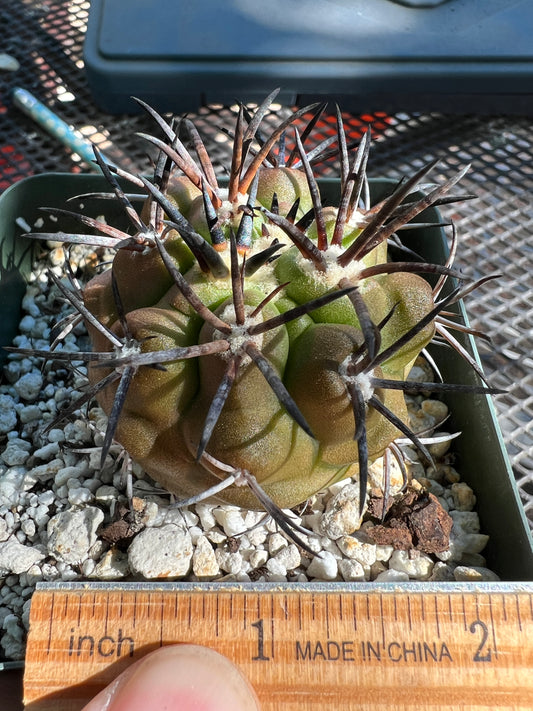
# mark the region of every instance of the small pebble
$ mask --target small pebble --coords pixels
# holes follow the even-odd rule
[[[378,575],[375,579],[376,582],[405,582],[409,581],[409,574],[403,571],[391,568],[385,571],[384,571]]]
[[[199,517],[203,530],[206,531],[215,527],[217,522],[213,514],[213,507],[207,504],[201,503],[196,505],[196,512]]]
[[[269,576],[269,580],[272,580],[272,576],[276,576],[276,579],[282,580],[286,579],[287,571],[286,566],[281,563],[278,559],[274,558],[270,558],[266,563],[266,567],[271,576]]]
[[[334,580],[338,574],[338,563],[336,558],[330,552],[324,551],[321,556],[315,556],[307,567],[306,574],[309,578],[313,578],[319,580]]]
[[[39,421],[42,419],[43,413],[38,405],[27,405],[17,409],[19,418],[22,424],[27,424]]]
[[[451,485],[451,493],[453,498],[454,506],[458,511],[472,511],[476,502],[476,498],[472,489],[464,482],[458,482]]]
[[[391,568],[400,572],[406,573],[408,577],[417,580],[425,580],[430,577],[434,563],[433,559],[428,555],[415,550],[408,551],[402,550],[395,550],[391,556],[389,563]]]
[[[96,532],[105,517],[100,509],[93,507],[87,507],[81,510],[69,510],[55,515],[48,523],[48,553],[64,563],[81,564],[88,555],[89,550],[96,541]]]
[[[454,570],[454,577],[456,581],[461,582],[499,581],[501,579],[494,572],[487,568],[481,567],[457,566]]]
[[[15,389],[20,398],[26,401],[33,402],[38,396],[41,390],[43,382],[42,376],[39,372],[35,371],[21,376],[14,384]]]
[[[174,524],[169,524],[159,528],[146,528],[135,537],[128,549],[128,557],[129,565],[133,573],[140,575],[148,579],[170,579],[184,577],[189,572],[193,554],[193,547],[189,534]]]
[[[215,551],[215,557],[220,569],[227,573],[231,573],[235,574],[241,571],[243,564],[243,557],[241,553],[237,552],[231,552],[222,548],[217,548]]]
[[[227,536],[234,536],[246,531],[247,527],[243,518],[243,514],[240,509],[224,508],[216,508],[213,512],[214,517],[218,523],[223,529]]]
[[[25,476],[25,485],[28,489],[35,483],[41,483],[48,482],[49,480],[54,478],[58,471],[63,465],[63,461],[60,459],[54,459],[49,462],[32,468]]]
[[[105,581],[118,580],[129,575],[130,571],[127,554],[123,553],[116,549],[109,549],[96,564],[91,575],[92,578]]]
[[[68,495],[68,499],[69,503],[73,506],[77,506],[88,503],[93,500],[93,496],[90,490],[84,487],[78,487],[69,487]]]
[[[263,549],[259,549],[251,552],[249,559],[249,562],[252,568],[257,568],[261,567],[265,565],[269,557],[269,555],[267,551]]]
[[[342,579],[348,582],[353,581],[361,581],[365,580],[365,572],[363,566],[356,560],[342,559],[338,565]]]
[[[454,529],[460,528],[462,530],[466,533],[479,533],[480,527],[479,515],[473,511],[462,511],[452,510],[450,514],[454,522]]]
[[[219,574],[220,570],[215,554],[214,550],[212,545],[206,537],[202,535],[197,538],[192,559],[193,574],[200,579],[208,578],[211,579]]]
[[[288,539],[284,536],[279,533],[274,533],[269,536],[268,541],[268,550],[270,555],[272,556],[276,554],[284,548],[288,547]]]
[[[434,566],[429,580],[433,582],[450,582],[455,580],[454,572],[454,568],[444,562],[437,561]]]
[[[59,452],[59,446],[57,442],[51,442],[44,446],[37,449],[33,452],[34,456],[38,459],[44,460],[48,460],[55,457]]]
[[[0,518],[0,542],[7,540],[9,537],[9,528],[5,518]]]
[[[301,555],[298,548],[295,544],[291,543],[288,545],[283,547],[274,555],[273,559],[279,562],[285,569],[287,571],[293,570],[299,566],[301,562]]]
[[[359,487],[353,484],[348,484],[332,497],[328,502],[320,524],[320,528],[322,533],[332,539],[336,539],[350,534],[359,528],[361,520],[359,508]]]
[[[13,398],[4,394],[0,394],[0,434],[6,434],[15,429],[17,422],[17,414]]]
[[[341,552],[349,558],[357,561],[362,565],[366,567],[370,566],[376,561],[377,553],[377,546],[374,544],[361,542],[361,541],[354,537],[341,537],[336,542]]]
[[[5,576],[11,573],[19,575],[26,572],[34,565],[44,559],[44,554],[35,547],[27,546],[22,544],[13,536],[0,543],[0,576]]]
[[[9,466],[19,466],[25,463],[30,455],[31,447],[31,443],[25,440],[23,440],[17,437],[9,440],[4,450],[0,455],[5,464]]]
[[[118,499],[119,493],[115,487],[107,485],[103,485],[98,488],[95,493],[95,500],[104,504],[110,504]]]

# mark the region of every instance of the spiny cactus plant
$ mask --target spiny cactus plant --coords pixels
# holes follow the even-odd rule
[[[433,162],[398,184],[383,201],[370,206],[367,177],[370,130],[356,147],[347,142],[339,109],[335,149],[330,138],[309,152],[303,147],[325,107],[313,105],[294,112],[268,135],[263,134],[263,120],[275,95],[274,91],[252,115],[242,105],[237,115],[228,180],[220,183],[196,128],[188,118],[170,123],[141,101],[158,126],[161,138],[142,134],[160,152],[152,180],[107,165],[95,148],[96,160],[132,226],[127,232],[98,220],[63,210],[52,210],[57,216],[71,215],[98,234],[40,234],[36,237],[97,245],[115,250],[111,267],[100,272],[80,292],[55,281],[89,331],[94,351],[75,355],[88,363],[91,387],[62,417],[96,396],[108,417],[101,462],[115,439],[157,482],[189,503],[208,496],[248,508],[264,507],[290,536],[299,537],[281,509],[293,507],[334,482],[352,476],[359,478],[361,509],[365,501],[368,465],[390,448],[396,459],[400,456],[394,440],[406,436],[430,459],[423,442],[409,429],[404,391],[459,389],[464,386],[407,382],[414,361],[435,335],[460,348],[448,330],[455,325],[445,310],[477,284],[442,290],[448,277],[460,277],[450,261],[445,265],[387,260],[388,241],[428,207],[450,201],[449,192],[467,170],[421,194],[414,192],[434,166]],[[313,163],[338,151],[341,169],[338,203],[324,207],[313,171]],[[116,177],[128,181],[145,196],[142,210],[137,211]],[[54,350],[33,352],[45,358],[69,360],[73,355]],[[434,287],[422,275],[437,274]],[[294,136],[294,150],[285,149]]]

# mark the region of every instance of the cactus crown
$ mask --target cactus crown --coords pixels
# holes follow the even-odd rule
[[[94,351],[74,355],[89,366],[90,388],[61,415],[62,419],[96,396],[109,417],[101,456],[103,462],[114,439],[118,440],[154,479],[189,502],[212,496],[252,508],[257,500],[291,537],[303,544],[282,508],[292,507],[335,481],[352,475],[359,478],[361,514],[365,503],[368,463],[388,450],[401,459],[393,440],[406,436],[431,460],[422,440],[408,427],[404,391],[462,389],[460,385],[407,382],[414,360],[434,336],[449,342],[478,370],[478,366],[448,331],[456,326],[446,309],[478,284],[459,285],[442,295],[447,278],[461,276],[454,268],[455,232],[450,260],[444,266],[417,261],[388,262],[387,243],[428,207],[449,202],[448,193],[468,169],[422,194],[414,192],[435,164],[431,163],[403,181],[380,203],[370,206],[366,172],[371,140],[367,130],[358,146],[348,144],[338,108],[336,146],[330,138],[308,153],[303,146],[325,107],[317,104],[296,111],[264,137],[261,123],[275,96],[275,91],[251,114],[241,105],[237,116],[227,188],[220,185],[200,135],[189,119],[170,123],[141,101],[158,126],[163,138],[141,134],[160,151],[152,181],[106,164],[95,147],[96,160],[132,226],[125,232],[101,221],[63,210],[49,210],[59,216],[67,214],[94,229],[95,235],[39,234],[29,236],[108,247],[115,251],[112,267],[94,277],[82,291],[55,278],[57,286],[89,329]],[[337,152],[341,169],[339,200],[335,206],[323,206],[311,165]],[[137,212],[117,177],[129,182],[144,195],[142,210]],[[46,358],[69,361],[73,355],[55,349],[31,352]],[[437,274],[434,287],[419,275]],[[294,150],[286,150],[286,137],[293,135]],[[472,391],[496,392],[481,385]]]

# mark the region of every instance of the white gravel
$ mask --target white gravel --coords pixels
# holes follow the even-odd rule
[[[412,580],[494,580],[498,577],[487,568],[482,552],[489,538],[480,531],[475,495],[453,467],[447,453],[450,443],[435,445],[435,455],[440,457],[436,470],[426,469],[411,446],[403,445],[411,475],[435,495],[454,520],[449,550],[433,555],[376,544],[368,535],[374,523],[360,520],[358,483],[350,480],[337,484],[302,507],[294,520],[314,534],[304,539],[316,555],[312,556],[281,535],[275,524],[262,513],[204,502],[184,511],[114,445],[102,469],[99,460],[106,418],[97,406],[77,415],[72,422],[42,434],[43,425],[51,421],[83,384],[83,365],[75,373],[25,357],[9,357],[0,390],[0,650],[7,659],[23,658],[30,598],[37,581],[158,579],[162,580],[309,581],[366,581],[393,582]],[[25,312],[15,346],[48,348],[51,327],[63,316],[63,307],[44,272],[49,268],[62,277],[62,262],[55,250],[51,261],[38,264],[23,303]],[[413,419],[419,427],[432,426],[446,414],[446,406],[436,400],[417,398],[413,402]],[[66,338],[62,347],[71,351],[87,348],[85,332],[79,325]],[[371,469],[371,487],[381,486],[382,462],[376,462]],[[73,249],[72,256],[74,270],[86,260],[82,250]],[[402,485],[401,473],[393,469],[391,488],[398,492]],[[128,499],[126,472],[133,474],[133,500]]]

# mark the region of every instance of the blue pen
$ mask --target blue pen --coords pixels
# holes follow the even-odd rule
[[[72,151],[78,155],[95,171],[100,171],[99,167],[94,162],[95,158],[92,143],[60,118],[29,92],[21,88],[14,88],[12,94],[13,103],[22,111],[30,117],[41,127]],[[102,155],[107,164],[114,165],[111,161]]]

